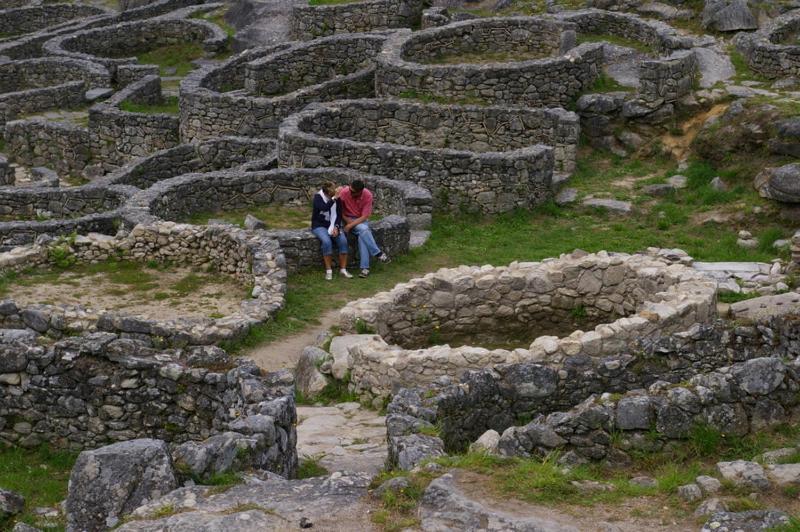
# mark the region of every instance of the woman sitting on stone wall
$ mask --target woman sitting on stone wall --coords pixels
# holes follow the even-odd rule
[[[333,239],[335,239],[339,254],[340,276],[347,278],[353,278],[347,270],[348,244],[346,235],[342,227],[341,207],[338,200],[338,195],[334,183],[327,181],[322,184],[321,189],[314,195],[311,225],[311,229],[315,236],[320,240],[323,259],[326,270],[325,279],[331,281],[333,277],[332,268]]]

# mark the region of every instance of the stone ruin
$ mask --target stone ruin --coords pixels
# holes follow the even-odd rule
[[[412,0],[384,0],[291,7],[288,31],[296,41],[250,49],[222,60],[230,37],[214,23],[198,18],[224,6],[199,0],[131,1],[120,12],[78,4],[0,0],[0,125],[4,142],[0,164],[0,274],[48,270],[64,252],[78,265],[113,260],[176,264],[213,272],[249,289],[234,313],[219,317],[174,314],[169,320],[139,313],[54,303],[0,302],[0,443],[33,449],[43,442],[80,452],[65,507],[68,529],[146,530],[197,525],[224,530],[249,520],[252,529],[281,526],[281,517],[247,507],[268,496],[284,506],[306,497],[321,517],[360,497],[370,482],[364,475],[335,473],[326,479],[298,481],[295,384],[342,382],[365,403],[387,408],[388,466],[408,471],[432,458],[479,444],[502,456],[531,457],[558,451],[565,466],[594,461],[624,464],[631,450],[665,450],[700,422],[734,435],[749,434],[791,419],[798,405],[796,294],[779,294],[754,324],[732,324],[717,314],[717,293],[745,283],[730,270],[712,272],[681,252],[652,249],[635,254],[580,252],[534,263],[443,269],[345,306],[340,315],[341,334],[301,372],[264,372],[248,360],[230,357],[218,346],[274,319],[285,302],[287,275],[319,266],[318,242],[304,229],[186,223],[196,215],[272,205],[306,205],[323,180],[342,184],[362,178],[377,195],[381,219],[372,223],[379,245],[393,256],[404,254],[430,231],[433,213],[463,211],[495,214],[551,202],[576,168],[581,130],[594,146],[609,142],[620,123],[656,124],[671,120],[694,90],[709,49],[704,39],[680,34],[669,25],[619,11],[585,9],[542,16],[481,18]],[[752,69],[769,78],[793,77],[795,11],[736,41]],[[204,51],[194,70],[177,81],[134,57],[164,45],[195,43]],[[255,475],[223,494],[193,483],[241,470]],[[639,43],[632,70],[603,35]],[[755,485],[779,484],[787,473],[776,464],[754,471]],[[618,76],[631,91],[591,94],[599,77]],[[779,286],[789,272],[779,267],[752,285],[754,291]],[[125,110],[162,104],[178,92],[179,114]],[[751,305],[735,304],[730,315],[740,319],[755,314]],[[448,494],[446,474],[429,489]],[[737,464],[719,467],[723,479],[736,474]],[[302,525],[300,510],[280,508]],[[74,121],[51,116],[73,112]]]

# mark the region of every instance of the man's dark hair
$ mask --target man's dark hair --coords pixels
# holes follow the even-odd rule
[[[362,180],[358,179],[355,179],[350,185],[350,187],[356,192],[360,192],[365,189],[365,184]]]

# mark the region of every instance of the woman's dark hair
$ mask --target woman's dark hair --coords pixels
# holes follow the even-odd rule
[[[355,192],[359,192],[363,190],[365,188],[365,184],[362,180],[358,179],[355,179],[350,185],[350,186]]]

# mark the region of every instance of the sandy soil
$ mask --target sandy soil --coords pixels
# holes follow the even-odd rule
[[[22,277],[9,288],[5,297],[14,299],[18,305],[40,304],[65,305],[78,305],[95,310],[111,310],[158,319],[169,319],[181,316],[204,317],[220,317],[229,315],[239,310],[240,302],[247,296],[245,288],[229,277],[218,275],[208,276],[201,274],[208,281],[185,295],[179,295],[173,288],[180,280],[185,278],[193,270],[175,267],[167,271],[153,271],[154,282],[135,286],[112,282],[104,272],[91,274],[64,272],[56,279],[45,282],[41,279]]]

